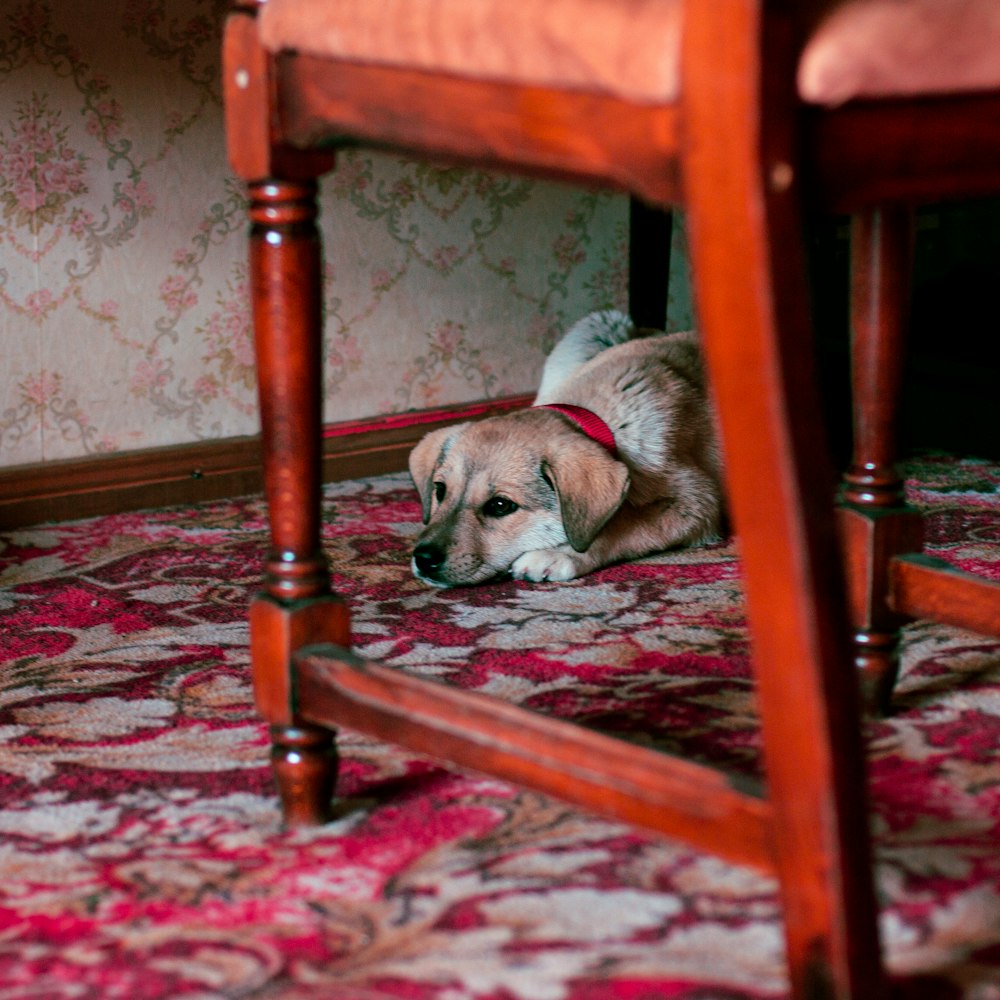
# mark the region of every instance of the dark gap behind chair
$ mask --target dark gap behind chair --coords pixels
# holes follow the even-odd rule
[[[1000,327],[998,323],[997,290],[1000,286],[1000,198],[926,207],[918,210],[909,351],[904,382],[900,448],[904,455],[930,451],[961,453],[987,458],[1000,458],[998,403],[1000,399]],[[847,464],[850,449],[848,381],[849,321],[849,221],[844,218],[818,218],[810,223],[810,242],[814,312],[822,388],[836,437],[830,442],[840,468]]]

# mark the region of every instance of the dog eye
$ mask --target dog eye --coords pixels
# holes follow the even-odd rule
[[[483,507],[483,512],[486,516],[498,518],[506,516],[512,513],[518,509],[518,505],[513,500],[501,495],[496,495],[488,500]]]
[[[446,484],[443,482],[438,481],[433,484],[436,501],[439,503],[443,501],[445,497],[447,489]]]

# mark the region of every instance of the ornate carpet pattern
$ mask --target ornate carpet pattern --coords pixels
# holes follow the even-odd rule
[[[350,732],[341,733],[342,796],[336,821],[310,833],[282,831],[266,760],[266,737],[250,703],[246,615],[265,547],[264,512],[258,497],[193,507],[107,517],[0,534],[0,1000],[92,998],[261,998],[265,1000],[747,1000],[785,995],[779,913],[774,881],[490,779],[458,774]],[[408,550],[420,520],[415,494],[403,475],[329,486],[325,535],[339,587],[353,605],[356,642],[362,654],[742,772],[758,772],[758,745],[736,550],[732,543],[666,554],[562,584],[501,583],[443,592],[422,586],[408,572]],[[1000,991],[1000,643],[923,622],[909,627],[894,715],[868,725],[878,884],[887,959],[907,998],[998,1000]],[[929,512],[929,550],[957,564],[1000,579],[1000,465],[930,456],[909,467],[911,499]]]

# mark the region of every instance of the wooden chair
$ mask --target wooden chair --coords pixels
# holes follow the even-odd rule
[[[853,456],[844,476],[839,515],[845,553],[854,650],[866,704],[875,711],[887,712],[897,674],[900,625],[924,617],[987,634],[1000,634],[1000,596],[997,585],[958,573],[921,553],[923,534],[920,515],[906,504],[896,451],[914,247],[914,204],[1000,192],[1000,7],[990,2],[951,0],[828,0],[804,19],[806,40],[798,68],[798,89],[806,107],[800,127],[815,199],[824,210],[851,214],[851,295]]]
[[[251,610],[253,675],[258,708],[271,725],[274,767],[288,823],[321,823],[328,815],[336,767],[332,727],[346,725],[471,769],[500,776],[778,875],[782,889],[792,994],[801,997],[884,997],[870,861],[862,742],[829,462],[813,376],[801,224],[802,205],[859,212],[855,316],[858,434],[840,532],[848,542],[850,603],[864,667],[884,699],[898,615],[938,612],[947,571],[900,553],[918,546],[918,521],[904,506],[889,441],[901,343],[908,213],[885,205],[1000,189],[1000,68],[988,53],[978,78],[954,80],[957,64],[941,58],[924,74],[914,58],[888,59],[900,33],[895,18],[952,6],[945,0],[848,0],[799,20],[804,5],[765,0],[453,0],[238,0],[226,24],[224,75],[230,157],[250,194],[251,256],[267,494],[273,535],[264,588]],[[320,249],[315,223],[316,178],[334,166],[334,147],[360,143],[433,158],[613,186],[653,206],[685,206],[700,327],[720,416],[731,509],[743,561],[767,782],[766,790],[748,788],[712,770],[360,660],[350,652],[348,610],[332,592],[320,541]],[[959,3],[969,21],[941,24],[940,55],[961,25],[969,41],[998,30],[992,0]],[[995,591],[960,577],[959,622],[989,626],[996,611]],[[884,59],[880,90],[830,90],[830,71],[865,63],[865,53]]]

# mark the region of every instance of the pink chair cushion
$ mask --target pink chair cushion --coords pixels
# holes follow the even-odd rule
[[[603,92],[651,103],[671,103],[678,97],[682,0],[267,0],[259,14],[262,43],[272,51],[291,49],[305,53],[393,66],[440,71],[461,76]]]
[[[259,15],[262,43],[273,51],[286,50],[384,65],[439,71],[467,77],[604,92],[645,103],[673,103],[678,97],[683,0],[266,0]],[[799,89],[804,101],[833,106],[851,99],[949,93],[1000,87],[1000,0],[804,0],[801,10],[821,10],[808,34],[799,69]]]
[[[886,98],[1000,89],[1000,0],[829,0],[805,47],[799,66],[798,88],[803,99],[815,104],[836,105],[855,98]]]

